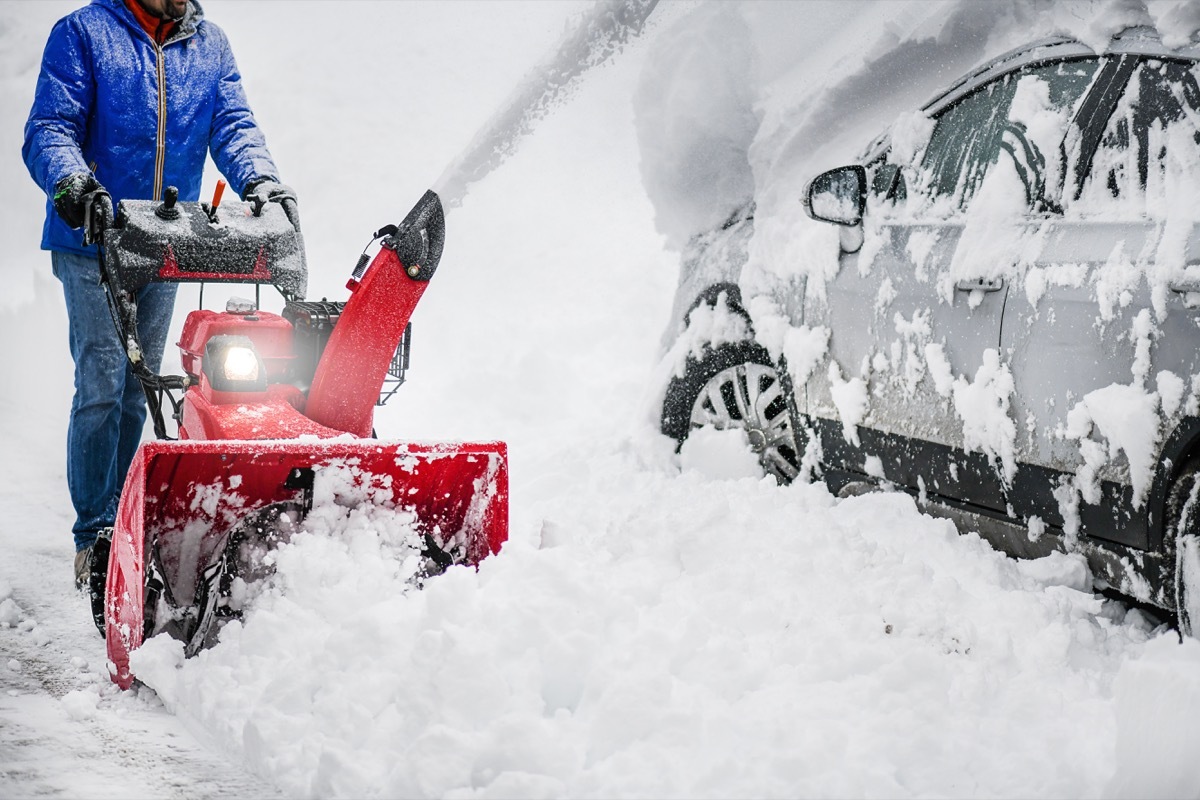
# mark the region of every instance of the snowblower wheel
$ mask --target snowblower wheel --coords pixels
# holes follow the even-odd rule
[[[93,621],[102,637],[105,636],[106,627],[104,607],[105,607],[108,566],[113,532],[113,528],[109,527],[98,532],[96,540],[93,545],[89,561],[89,574],[88,591]]]

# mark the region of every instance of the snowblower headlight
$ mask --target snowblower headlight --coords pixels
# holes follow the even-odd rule
[[[225,352],[224,372],[226,380],[235,381],[257,381],[259,374],[259,367],[256,355],[252,349],[238,346],[228,348]]]
[[[250,338],[244,336],[221,335],[210,338],[206,344],[203,369],[214,390],[236,392],[261,392],[267,389],[265,367]]]

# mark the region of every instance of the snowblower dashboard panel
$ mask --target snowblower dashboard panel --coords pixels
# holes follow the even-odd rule
[[[230,282],[274,285],[287,299],[303,299],[307,288],[307,270],[302,236],[276,202],[259,207],[256,215],[252,204],[229,200],[215,210],[203,203],[124,200],[119,204],[113,226],[104,233],[105,259],[121,283],[121,288],[132,293],[152,282]]]

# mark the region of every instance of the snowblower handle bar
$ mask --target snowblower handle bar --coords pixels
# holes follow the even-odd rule
[[[111,196],[107,191],[102,188],[86,194],[83,199],[84,207],[83,246],[87,247],[102,242],[104,232],[111,224],[113,217],[113,208]]]
[[[252,203],[228,199],[217,208],[194,201],[180,201],[175,187],[167,187],[163,202],[122,199],[111,222],[102,228],[103,259],[114,264],[117,284],[133,294],[151,282],[270,284],[287,300],[303,300],[307,290],[307,271],[303,238],[280,203],[270,202],[256,209]]]

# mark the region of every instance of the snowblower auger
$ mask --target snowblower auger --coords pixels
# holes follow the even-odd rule
[[[102,617],[113,680],[124,689],[134,682],[128,656],[148,637],[164,631],[184,641],[188,656],[215,642],[219,626],[239,613],[228,600],[235,582],[270,570],[262,554],[288,539],[312,507],[314,484],[324,478],[358,487],[373,502],[411,513],[425,559],[422,578],[457,564],[473,565],[498,550],[507,537],[508,495],[506,446],[502,443],[413,443],[373,440],[374,407],[398,354],[407,352],[408,319],[440,262],[445,222],[438,195],[428,192],[400,224],[375,233],[382,246],[374,259],[361,259],[349,283],[347,302],[303,302],[307,279],[302,237],[279,203],[220,205],[180,202],[170,188],[163,203],[123,201],[102,239],[104,278],[114,319],[135,376],[143,383],[158,439],[141,445],[126,479],[111,542],[105,597],[92,599]],[[224,313],[199,309],[188,314],[179,343],[185,376],[159,376],[145,368],[136,334],[136,290],[152,281],[268,283],[276,287],[286,300],[282,316],[257,309],[257,302],[230,300]],[[180,440],[166,439],[163,399],[173,408]]]

